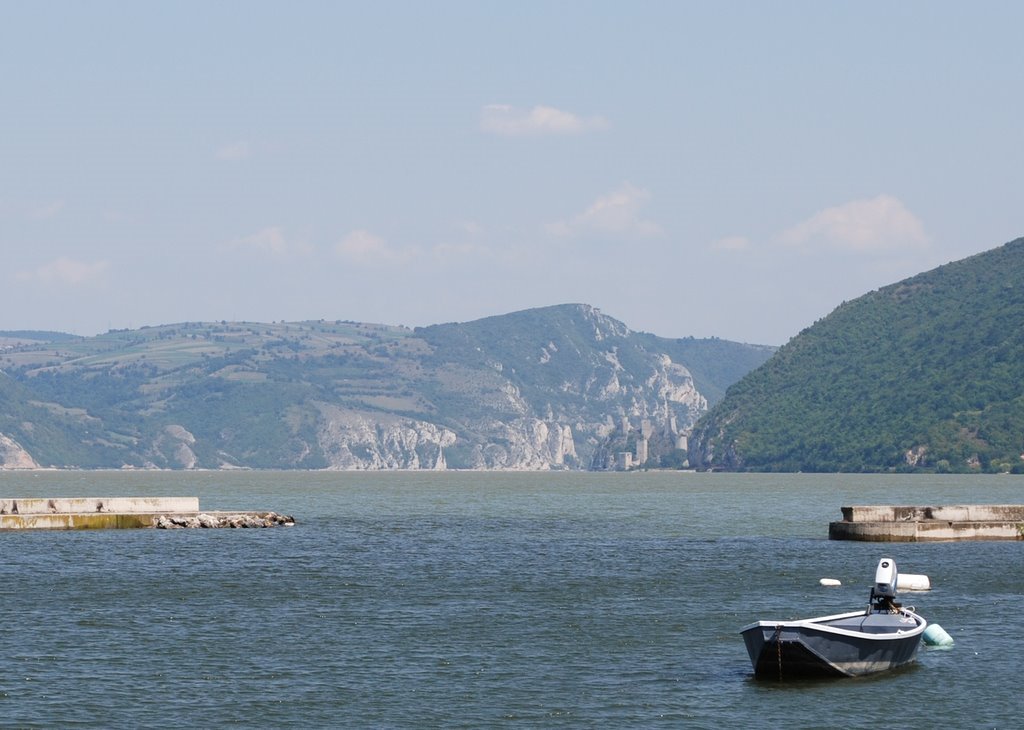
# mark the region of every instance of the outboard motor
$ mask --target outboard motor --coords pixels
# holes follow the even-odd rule
[[[896,588],[898,573],[895,563],[891,558],[883,558],[877,567],[874,582],[875,583],[873,591],[875,595],[894,597],[896,593]]]
[[[874,610],[879,611],[891,611],[900,607],[894,600],[896,596],[898,571],[894,560],[890,558],[882,558],[879,563],[876,572],[873,586],[871,592],[871,598]]]

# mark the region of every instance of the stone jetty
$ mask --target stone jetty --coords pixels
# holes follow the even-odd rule
[[[958,505],[936,506],[883,506],[850,506],[841,508],[843,520],[829,523],[829,538],[835,540],[850,540],[888,542],[910,542],[976,540],[1024,540],[1024,505]]]
[[[245,513],[202,513],[192,516],[172,515],[168,516],[160,515],[153,526],[159,529],[204,528],[262,528],[278,526],[294,526],[295,522],[293,517],[272,512],[258,513],[249,512]]]
[[[251,528],[295,525],[293,517],[272,512],[200,512],[198,497],[111,497],[102,498],[0,498],[0,530],[29,529],[60,529],[189,528]]]

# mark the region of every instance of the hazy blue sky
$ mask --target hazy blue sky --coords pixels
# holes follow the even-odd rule
[[[42,328],[94,335],[108,329],[200,320],[350,319],[412,325],[459,321],[553,303],[586,302],[638,329],[666,336],[708,336],[779,345],[848,298],[1024,235],[1024,3],[862,2],[278,2],[0,2],[0,329]]]

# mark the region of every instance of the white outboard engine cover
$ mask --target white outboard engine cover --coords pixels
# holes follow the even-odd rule
[[[894,597],[896,594],[898,573],[894,560],[890,558],[883,558],[880,561],[876,570],[873,592],[874,595],[879,596]]]

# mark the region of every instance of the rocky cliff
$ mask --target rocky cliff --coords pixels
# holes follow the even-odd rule
[[[40,467],[29,453],[15,441],[4,434],[0,433],[0,470],[5,469],[11,470],[16,469],[35,469]]]

